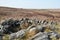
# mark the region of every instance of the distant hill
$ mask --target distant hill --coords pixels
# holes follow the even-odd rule
[[[50,20],[56,20],[60,21],[60,9],[28,9],[18,8],[14,8],[4,7],[0,7],[0,17],[1,21],[3,19],[14,17],[12,18],[17,18],[18,19],[27,17],[33,19],[37,18],[35,19],[41,19],[41,20],[45,19]]]

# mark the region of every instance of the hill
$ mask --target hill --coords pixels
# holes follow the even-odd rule
[[[26,18],[36,19],[41,20],[39,19],[44,20],[42,19],[51,20],[55,20],[60,21],[60,9],[29,9],[17,8],[4,7],[0,7],[0,19],[3,20],[1,19],[12,18],[10,17],[14,18],[18,18],[17,19],[28,17]]]

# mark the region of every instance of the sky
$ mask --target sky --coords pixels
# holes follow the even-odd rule
[[[0,0],[0,6],[11,7],[16,8],[20,8],[33,9],[58,9],[56,8],[60,9],[60,0]]]

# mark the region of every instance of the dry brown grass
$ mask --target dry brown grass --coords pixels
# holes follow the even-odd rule
[[[12,17],[16,19],[25,18],[25,17],[33,19],[43,19],[56,20],[60,20],[60,9],[24,9],[14,8],[4,7],[0,7],[0,18],[2,19],[11,18]]]

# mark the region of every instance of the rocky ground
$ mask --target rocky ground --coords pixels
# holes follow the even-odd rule
[[[19,9],[19,8],[0,7],[0,23],[3,27],[6,27],[7,24],[7,27],[9,27],[9,28],[12,27],[12,29],[14,29],[14,34],[17,34],[18,33],[19,34],[19,32],[21,29],[28,29],[28,27],[30,27],[32,25],[33,25],[32,28],[29,29],[29,31],[27,31],[24,37],[22,37],[21,39],[20,38],[17,38],[16,40],[60,40],[60,9],[23,9],[21,8]],[[4,37],[3,38],[4,40],[9,40],[9,38],[11,35],[10,35],[11,33],[8,32],[7,34],[5,33]],[[18,23],[18,25],[19,27],[16,26],[16,23]],[[13,20],[10,20],[11,17]],[[12,30],[10,30],[12,32]],[[24,33],[24,31],[22,33]],[[26,20],[27,17],[27,20]],[[18,21],[18,22],[15,21]],[[27,21],[29,21],[27,22]],[[8,22],[6,23],[6,22]],[[31,23],[31,22],[33,22]],[[14,27],[16,27],[14,28]],[[20,29],[20,28],[22,28]],[[28,20],[29,19],[29,20]],[[9,20],[10,20],[10,21]],[[5,23],[4,22],[5,22]],[[16,22],[16,23],[15,23]],[[3,24],[2,23],[3,23]],[[13,25],[13,26],[12,26]],[[16,33],[15,33],[16,32]],[[58,35],[59,35],[59,36]],[[40,38],[40,39],[39,39]]]
[[[5,20],[0,23],[1,27],[0,25],[0,34],[1,36],[1,32],[3,32],[4,36],[3,35],[3,40],[10,40],[8,39],[12,40],[16,39],[17,40],[60,40],[60,23],[56,21],[52,21],[51,19],[51,21],[45,20],[40,20],[32,19],[34,20],[27,18],[23,18],[19,20],[15,19],[9,19]],[[2,30],[3,30],[4,31],[2,31]]]

